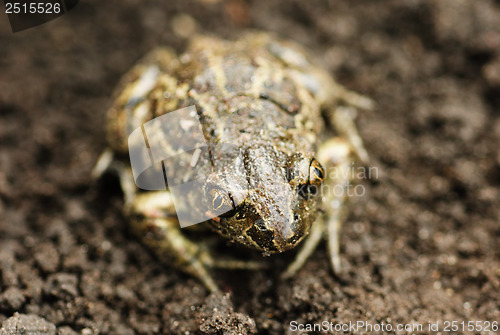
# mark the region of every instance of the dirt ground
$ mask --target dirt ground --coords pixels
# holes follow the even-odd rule
[[[49,23],[12,35],[5,13],[0,14],[0,312],[1,334],[20,334],[24,331],[67,334],[293,334],[292,320],[304,325],[326,321],[342,325],[365,320],[373,325],[422,323],[424,333],[434,333],[427,324],[439,322],[439,331],[444,332],[445,321],[500,322],[500,0],[355,0],[347,1],[291,0],[165,1],[143,0],[81,1],[71,12]],[[121,213],[122,199],[117,179],[110,175],[93,184],[89,173],[106,144],[104,122],[112,91],[121,75],[141,56],[156,45],[169,45],[180,51],[186,45],[186,35],[196,30],[233,38],[248,27],[274,31],[310,47],[340,83],[377,101],[376,111],[360,114],[358,125],[379,176],[363,182],[368,194],[354,201],[342,237],[343,275],[332,276],[323,244],[293,280],[283,281],[278,277],[295,253],[267,257],[271,269],[258,272],[214,270],[214,276],[226,295],[210,295],[198,281],[156,261],[155,257],[132,236]],[[369,333],[367,329],[347,330],[339,333]],[[461,329],[452,333],[472,333]]]

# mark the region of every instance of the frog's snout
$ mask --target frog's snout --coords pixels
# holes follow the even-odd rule
[[[273,253],[280,253],[295,247],[304,235],[305,231],[301,228],[303,227],[296,222],[291,225],[277,225],[275,221],[272,225],[267,224],[263,219],[257,219],[247,232],[247,234],[263,251]]]

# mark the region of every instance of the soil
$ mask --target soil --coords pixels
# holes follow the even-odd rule
[[[81,2],[66,15],[38,27],[12,34],[5,13],[0,20],[0,314],[1,334],[41,333],[52,334],[276,334],[293,333],[293,321],[303,325],[326,321],[341,325],[364,320],[374,325],[422,323],[424,333],[437,333],[427,326],[438,322],[441,333],[447,321],[500,322],[500,0],[379,0],[324,1],[283,0],[171,1],[137,0],[105,1],[90,0]],[[352,200],[341,243],[343,273],[337,277],[331,274],[325,246],[321,245],[301,271],[289,281],[279,280],[280,273],[293,258],[294,252],[268,257],[269,269],[257,272],[214,270],[214,275],[224,294],[211,294],[196,280],[160,262],[131,234],[121,212],[123,201],[117,178],[109,174],[96,183],[89,178],[92,168],[106,145],[104,123],[112,92],[119,79],[138,58],[157,45],[169,45],[180,52],[194,30],[231,38],[250,28],[273,31],[310,47],[341,84],[375,99],[377,110],[359,114],[358,126],[378,175],[362,182],[367,195]],[[342,333],[369,333],[369,329],[349,329]],[[471,333],[460,328],[453,333]]]

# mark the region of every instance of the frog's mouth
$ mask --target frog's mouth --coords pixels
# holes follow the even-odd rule
[[[291,229],[288,227],[285,234],[283,229],[280,230],[267,227],[263,219],[257,219],[254,223],[246,232],[247,236],[255,245],[259,249],[265,252],[274,253],[280,253],[293,248],[300,242],[305,235],[306,231],[305,229],[297,229],[300,225],[299,221],[293,223],[296,229]]]

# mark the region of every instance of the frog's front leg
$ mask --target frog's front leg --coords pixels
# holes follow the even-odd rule
[[[330,125],[334,127],[340,135],[346,139],[351,146],[353,152],[356,156],[363,164],[367,164],[369,160],[369,156],[364,146],[354,121],[357,115],[357,109],[352,106],[339,106],[333,110],[326,114],[330,122]]]
[[[127,208],[126,212],[130,218],[133,230],[146,246],[156,254],[160,261],[173,266],[197,278],[212,292],[219,290],[207,268],[220,268],[253,270],[262,269],[263,265],[258,262],[246,261],[225,258],[221,259],[214,259],[208,249],[201,244],[191,241],[181,230],[179,222],[177,218],[171,193],[166,191],[137,194]]]
[[[218,291],[218,287],[207,270],[207,266],[214,263],[207,251],[202,249],[200,245],[196,244],[183,235],[178,222],[172,197],[169,191],[138,193],[132,174],[132,170],[119,161],[113,161],[108,167],[119,175],[121,187],[123,191],[125,200],[125,214],[128,218],[134,232],[149,249],[153,251],[162,262],[176,267],[196,277],[211,291]]]
[[[218,287],[207,269],[208,266],[213,266],[214,262],[208,251],[203,249],[200,245],[188,239],[181,230],[174,208],[171,194],[167,191],[143,193],[137,195],[127,210],[134,233],[136,234],[149,249],[153,251],[160,261],[173,266],[196,277],[211,291],[218,291]]]
[[[344,210],[348,193],[346,188],[350,187],[352,162],[354,157],[354,150],[351,144],[343,138],[338,137],[334,137],[323,143],[318,152],[318,160],[322,163],[325,168],[326,174],[324,184],[319,191],[323,199],[323,213],[312,226],[309,235],[305,241],[303,246],[294,260],[283,274],[283,278],[290,278],[298,271],[312,254],[326,232],[331,265],[335,273],[340,273],[341,267],[339,252],[340,231],[342,223]]]
[[[340,247],[340,232],[347,203],[347,198],[350,194],[349,189],[354,176],[352,172],[352,165],[355,159],[355,155],[359,155],[359,149],[351,143],[340,137],[335,137],[325,142],[318,152],[318,159],[324,163],[327,174],[325,188],[322,192],[323,200],[323,209],[325,212],[326,230],[328,238],[328,247],[330,259],[334,272],[338,274],[341,272],[341,265],[339,253]]]

